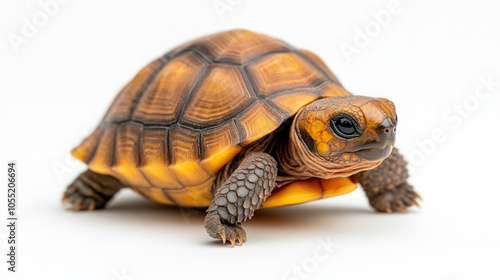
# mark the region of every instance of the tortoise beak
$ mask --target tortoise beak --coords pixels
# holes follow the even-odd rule
[[[392,119],[386,118],[381,124],[376,127],[368,129],[363,137],[365,141],[357,146],[352,152],[356,152],[358,156],[368,160],[378,160],[383,159],[390,155],[395,142],[396,123]]]

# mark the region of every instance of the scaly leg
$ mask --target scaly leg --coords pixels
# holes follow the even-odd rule
[[[413,187],[406,182],[408,177],[408,172],[406,167],[407,163],[395,147],[391,154],[379,166],[374,169],[358,173],[354,176],[363,188],[369,200],[370,205],[377,211],[391,213],[395,211],[406,212],[406,208],[413,205],[419,206],[416,200],[421,198],[413,189]]]
[[[62,198],[63,204],[72,203],[74,211],[91,210],[103,208],[106,204],[118,191],[124,187],[121,182],[114,177],[93,172],[94,171],[88,170],[78,176],[67,188]]]
[[[263,202],[271,193],[275,185],[277,174],[277,164],[275,159],[269,154],[258,152],[248,154],[234,172],[216,192],[213,200],[207,211],[208,213],[205,218],[205,228],[210,236],[217,239],[222,239],[224,243],[229,240],[233,248],[236,240],[241,244],[246,241],[246,234],[244,230],[241,226],[242,223],[253,216],[255,210],[259,208]]]

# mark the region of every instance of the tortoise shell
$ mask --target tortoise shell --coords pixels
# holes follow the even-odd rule
[[[349,94],[320,58],[311,52],[294,48],[280,40],[245,30],[233,30],[208,36],[183,44],[146,66],[123,88],[114,101],[97,129],[71,152],[74,156],[87,164],[92,171],[113,176],[143,195],[160,203],[199,207],[209,205],[213,197],[211,187],[219,170],[247,146],[273,131],[305,105],[320,98]]]

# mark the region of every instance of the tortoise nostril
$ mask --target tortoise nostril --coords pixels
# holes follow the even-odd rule
[[[386,133],[390,133],[390,129],[388,128],[387,128],[383,131]]]
[[[393,131],[396,132],[396,126]]]

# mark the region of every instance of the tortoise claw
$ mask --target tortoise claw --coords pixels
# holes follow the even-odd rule
[[[416,206],[420,208],[420,206],[417,201],[417,199],[422,200],[420,196],[414,191],[412,186],[407,184],[408,183],[403,183],[402,185],[370,198],[370,203],[377,211],[389,213],[397,212],[408,213],[407,208],[411,206]]]
[[[63,206],[65,206],[70,203],[70,202],[69,198],[65,195],[63,196],[61,201]]]
[[[242,247],[243,243],[242,237],[238,236],[237,239],[240,247],[241,245]]]
[[[423,201],[422,197],[417,193],[415,191],[414,194],[416,197],[417,198],[421,201]],[[420,207],[418,204],[417,202],[417,206]]]
[[[237,240],[240,246],[246,241],[246,233],[244,229],[239,225],[227,224],[222,222],[220,216],[215,212],[209,212],[205,218],[205,227],[207,232],[210,236],[217,239],[222,239],[224,245],[228,240],[232,247],[234,247]]]
[[[84,200],[83,197],[79,197],[73,202],[74,206],[73,210],[76,212],[81,210],[82,209]]]
[[[404,213],[408,213],[408,212],[405,207],[405,206],[402,205],[400,206],[396,209],[400,212]]]
[[[106,197],[95,190],[90,188],[78,179],[70,185],[64,193],[61,201],[62,201],[63,206],[72,205],[74,211],[83,211],[88,210],[90,211],[102,208],[104,208],[105,204],[112,197],[110,196]]]
[[[416,200],[412,202],[412,205],[417,207],[420,208],[420,205],[419,204]]]
[[[222,228],[220,233],[219,234],[222,239],[224,245],[226,242],[226,236],[224,228]]]

